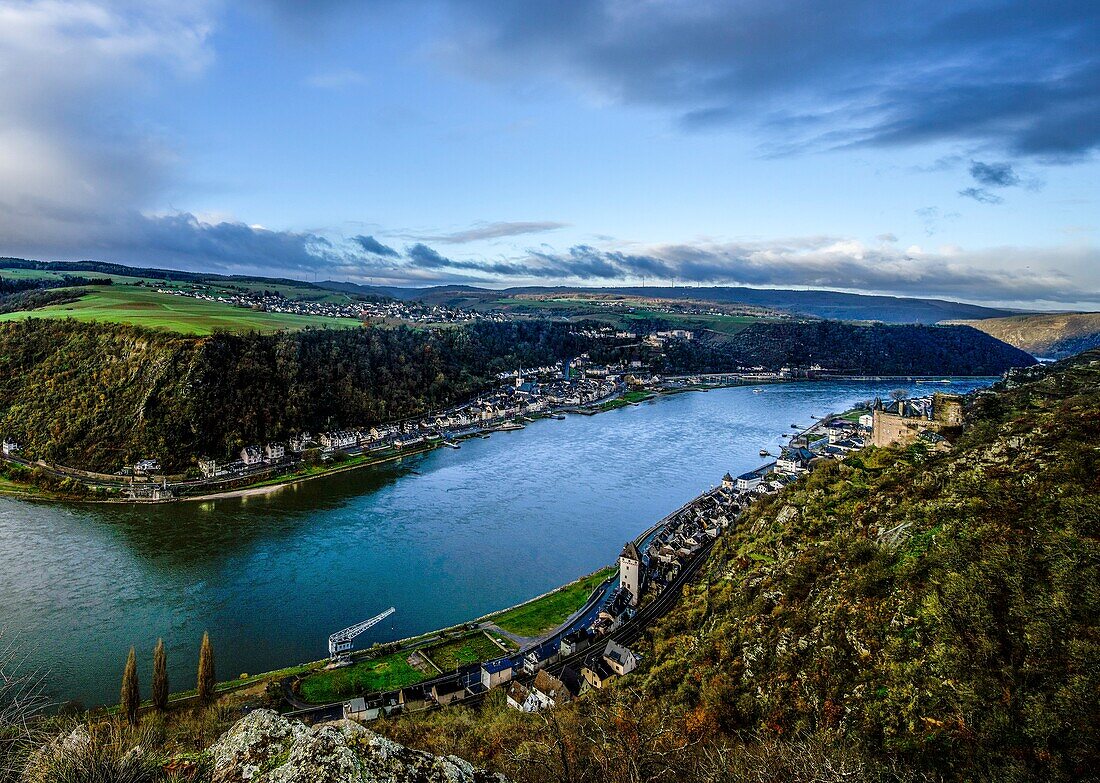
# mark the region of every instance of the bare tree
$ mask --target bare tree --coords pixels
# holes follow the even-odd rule
[[[44,681],[38,672],[25,668],[25,661],[14,641],[0,631],[0,783],[11,783],[17,779],[21,772],[23,761],[33,744],[32,719],[45,707]]]

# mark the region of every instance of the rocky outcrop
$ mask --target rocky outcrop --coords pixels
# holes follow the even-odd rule
[[[257,710],[234,725],[210,750],[214,766],[213,783],[505,783],[504,778],[478,769],[462,759],[453,756],[441,757],[407,748],[348,720],[312,728],[268,710]]]

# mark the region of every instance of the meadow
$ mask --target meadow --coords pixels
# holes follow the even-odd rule
[[[335,318],[255,311],[222,303],[166,294],[140,287],[116,284],[99,290],[91,290],[75,302],[51,305],[32,311],[22,311],[0,315],[0,321],[22,320],[30,318],[72,318],[79,321],[95,321],[126,324],[199,336],[209,335],[217,330],[240,332],[254,331],[267,333],[285,330],[297,330],[309,327],[356,328],[360,323],[353,319]]]

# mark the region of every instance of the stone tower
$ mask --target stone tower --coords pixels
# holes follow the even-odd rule
[[[641,595],[641,557],[635,544],[631,541],[626,544],[619,558],[620,578],[620,585],[628,590],[631,595],[631,605],[635,606],[639,603]]]

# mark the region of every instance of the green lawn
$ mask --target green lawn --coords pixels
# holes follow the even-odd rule
[[[555,628],[566,620],[570,615],[581,607],[594,589],[614,571],[613,567],[608,567],[591,575],[587,576],[535,601],[505,612],[490,619],[499,627],[517,635],[534,637]]]
[[[503,655],[501,649],[481,631],[457,639],[439,643],[428,648],[423,651],[442,671],[446,672],[459,666],[497,658]]]
[[[315,317],[290,314],[259,312],[226,304],[167,294],[128,285],[116,285],[102,290],[92,290],[76,302],[52,305],[40,309],[0,315],[0,321],[34,318],[72,318],[82,321],[99,321],[122,323],[195,335],[207,335],[216,330],[269,332],[300,329],[309,327],[350,328],[359,327],[359,322],[353,319]]]
[[[414,684],[428,678],[430,674],[421,671],[409,664],[407,659],[411,653],[404,651],[355,664],[348,667],[319,671],[306,677],[300,683],[300,695],[306,701],[319,704],[327,703],[370,692],[392,690]]]

